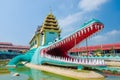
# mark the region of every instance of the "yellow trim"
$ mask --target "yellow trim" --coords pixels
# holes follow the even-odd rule
[[[44,33],[44,45],[46,42],[46,30]]]
[[[30,45],[31,43],[35,37],[36,35],[35,33],[29,43]]]
[[[61,30],[60,30],[56,17],[51,13],[46,16],[45,20],[44,20],[44,23],[43,23],[41,28],[40,31],[34,34],[31,40],[30,41],[29,43],[30,45],[33,45],[32,47],[33,48],[33,47],[38,47],[41,46],[40,42],[41,42],[42,39],[42,43],[46,44],[46,32],[54,32],[58,34],[59,37]],[[43,39],[40,37],[42,32],[44,34]],[[45,24],[49,24],[50,26],[45,26]],[[36,39],[36,44],[34,44]],[[50,22],[49,22],[50,21]],[[34,44],[34,45],[33,44]],[[37,45],[37,46],[36,46]]]

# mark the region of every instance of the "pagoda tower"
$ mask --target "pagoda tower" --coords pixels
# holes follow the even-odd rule
[[[31,48],[37,48],[39,46],[48,45],[50,43],[54,42],[58,39],[60,38],[60,33],[61,31],[58,25],[58,23],[55,17],[52,13],[51,11],[46,17],[42,25],[43,26],[38,26],[38,27],[33,37],[29,43]]]

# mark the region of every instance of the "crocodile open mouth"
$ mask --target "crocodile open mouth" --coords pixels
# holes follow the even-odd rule
[[[79,29],[72,34],[71,34],[68,36],[62,39],[58,40],[55,42],[45,46],[39,46],[39,48],[35,49],[31,49],[29,52],[24,55],[21,55],[16,57],[9,62],[9,65],[13,65],[18,63],[20,61],[28,61],[32,63],[39,64],[47,64],[45,63],[50,64],[66,66],[77,66],[82,65],[87,66],[85,65],[92,66],[105,66],[104,60],[103,59],[89,58],[90,59],[86,58],[76,58],[69,56],[68,52],[69,52],[70,48],[71,49],[80,43],[84,40],[88,38],[94,34],[95,34],[104,28],[104,25],[99,21],[94,19],[90,21],[82,26],[81,27],[83,28]],[[32,61],[31,59],[32,57]]]
[[[87,38],[94,34],[95,34],[104,28],[104,26],[101,22],[97,21],[95,21],[89,24],[85,25],[83,25],[85,26],[81,29],[77,31],[71,35],[54,43],[52,44],[48,47],[42,50],[43,55],[47,54],[48,55],[60,57],[65,57],[69,58],[71,56],[68,56],[68,51],[75,46],[80,43]]]

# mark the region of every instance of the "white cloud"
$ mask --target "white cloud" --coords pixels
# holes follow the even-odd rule
[[[62,27],[62,32],[63,30],[62,35],[65,36],[66,34],[70,34],[69,33],[74,31],[76,28],[76,27],[72,25],[76,25],[77,27],[76,23],[81,23],[91,18],[91,16],[92,18],[94,14],[93,13],[95,10],[99,10],[102,5],[108,1],[109,0],[92,0],[94,1],[90,0],[80,0],[78,4],[79,8],[80,10],[81,8],[81,10],[73,14],[69,14],[69,15],[63,18],[59,19],[60,26]],[[120,42],[120,30],[115,30],[117,29],[113,30],[112,30],[108,32],[97,35],[90,40],[88,40],[88,44],[91,45],[104,44],[111,43],[115,43]]]
[[[76,28],[79,24],[79,27],[80,25],[80,24],[92,18],[94,14],[93,14],[90,12],[87,11],[91,11],[95,10],[100,6],[108,0],[93,0],[95,1],[89,0],[80,0],[78,4],[79,8],[79,9],[83,9],[73,14],[70,14],[67,16],[58,20],[59,23],[61,28],[62,28],[63,32],[62,31],[62,36],[66,36],[64,35],[71,33],[69,32],[73,32]],[[78,24],[78,25],[74,26],[72,26],[76,24]]]
[[[78,7],[83,10],[86,11],[91,11],[99,9],[100,6],[106,2],[108,1],[106,0],[81,0],[79,3]]]
[[[113,30],[111,31],[110,31],[101,35],[97,35],[90,40],[89,41],[90,46],[91,45],[104,44],[111,43],[115,43],[120,42],[120,30]]]
[[[113,36],[119,34],[120,34],[120,30],[112,30],[112,31],[107,33],[108,36]]]
[[[93,37],[93,41],[98,42],[96,43],[102,42],[106,40],[107,40],[107,38],[101,35],[95,35],[97,36]]]
[[[65,27],[74,23],[79,19],[82,17],[83,13],[81,12],[80,12],[73,14],[71,16],[71,14],[66,17],[59,20],[60,25],[63,27]]]
[[[87,19],[87,21],[93,17],[89,16],[89,17],[83,12],[79,12],[71,15],[69,15],[65,18],[60,19],[58,20],[61,28],[62,28],[62,34],[60,35],[64,36],[67,35],[72,32],[76,30],[80,25],[82,23],[86,21]]]

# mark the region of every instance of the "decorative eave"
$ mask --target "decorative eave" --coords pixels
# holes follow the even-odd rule
[[[30,45],[31,43],[35,37],[35,33],[29,43]]]
[[[39,33],[40,35],[39,31],[38,33],[35,33],[29,43],[30,45],[31,43],[35,38]]]

